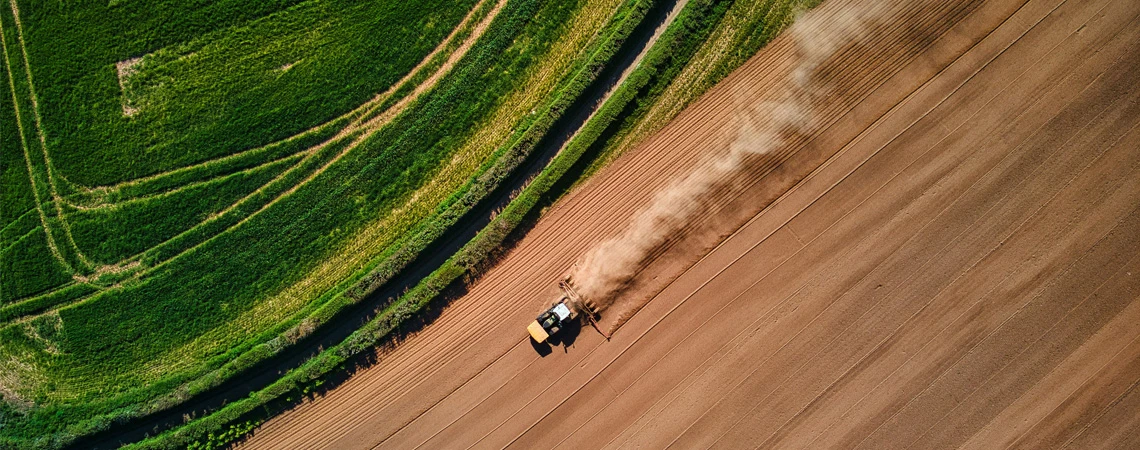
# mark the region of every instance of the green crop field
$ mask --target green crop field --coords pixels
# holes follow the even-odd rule
[[[291,0],[135,0],[87,1],[9,0],[0,7],[0,39],[4,69],[0,77],[0,448],[57,448],[121,422],[177,405],[292,345],[386,280],[460,215],[526,153],[607,61],[654,0],[425,0],[409,1]],[[639,84],[623,91],[614,112],[587,124],[598,161],[607,161],[655,129],[768,40],[808,1],[692,1],[667,34],[671,50],[655,50],[629,79]],[[203,435],[233,423],[231,419],[191,422]],[[329,363],[299,383],[314,381],[337,364]],[[355,350],[372,342],[356,337],[343,346]],[[526,215],[535,200],[518,208]],[[736,53],[715,49],[737,45]]]

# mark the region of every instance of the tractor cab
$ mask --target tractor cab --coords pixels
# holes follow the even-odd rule
[[[564,300],[557,303],[550,308],[539,315],[527,328],[532,338],[539,343],[545,342],[550,336],[560,331],[564,326],[564,322],[573,319],[574,314],[566,304]]]
[[[572,285],[570,277],[567,276],[559,282],[559,287],[562,293],[551,307],[539,315],[527,328],[530,335],[536,343],[541,344],[545,342],[552,336],[564,328],[567,322],[575,319],[580,314],[608,341],[611,337],[600,329],[596,321],[599,316],[597,304],[587,298],[580,296]]]

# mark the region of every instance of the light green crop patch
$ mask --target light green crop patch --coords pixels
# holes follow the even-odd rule
[[[289,79],[294,73],[313,69],[314,64],[305,65],[304,60],[319,61],[328,55],[322,53],[334,43],[328,29],[336,27],[337,19],[325,17],[318,11],[319,4],[305,4],[300,7],[256,21],[248,25],[214,32],[188,42],[172,45],[144,55],[117,62],[114,67],[121,91],[122,115],[150,130],[145,143],[148,152],[161,151],[189,131],[225,119],[227,105],[244,102],[290,87]]]
[[[41,369],[37,363],[37,356],[44,353],[31,335],[35,330],[21,326],[10,326],[0,330],[0,336],[7,344],[0,354],[0,396],[7,402],[24,408],[32,406],[36,397],[35,388],[43,384],[46,379]]]
[[[52,355],[57,355],[61,353],[61,343],[62,321],[57,313],[49,313],[37,317],[23,324],[25,334],[35,343],[39,346],[40,350]]]
[[[67,195],[157,175],[290,139],[334,121],[392,85],[451,30],[457,12],[473,0],[432,0],[448,10],[438,17],[429,13],[440,8],[338,0],[281,0],[251,4],[246,0],[224,0],[203,5],[183,6],[169,0],[152,0],[148,2],[129,2],[110,8],[83,4],[70,8],[51,4],[35,5],[41,8],[61,8],[59,15],[45,14],[28,19],[38,32],[26,36],[49,145],[49,153]],[[201,23],[184,24],[153,23],[146,29],[147,9],[162,6],[171,14],[183,7]],[[213,11],[233,7],[259,11]],[[171,28],[170,36],[162,36],[164,27]]]

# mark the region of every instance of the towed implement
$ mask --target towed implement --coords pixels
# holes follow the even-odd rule
[[[589,323],[604,337],[609,340],[610,336],[606,335],[598,326],[596,321],[599,316],[597,305],[591,301],[580,296],[573,287],[571,278],[568,276],[559,282],[561,294],[554,302],[550,308],[540,314],[527,328],[530,335],[537,343],[546,342],[550,337],[559,333],[570,322],[579,318],[583,318]]]

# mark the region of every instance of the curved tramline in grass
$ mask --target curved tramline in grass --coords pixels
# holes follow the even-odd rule
[[[483,2],[483,8],[475,8],[469,13],[464,25],[456,28],[445,42],[430,53],[420,67],[410,73],[400,82],[387,91],[378,95],[355,110],[324,126],[313,129],[275,145],[272,145],[211,161],[195,166],[182,168],[168,173],[154,175],[108,187],[91,189],[84,188],[62,180],[63,184],[81,192],[72,194],[71,198],[82,198],[76,202],[60,198],[54,184],[58,177],[51,173],[50,159],[47,159],[46,146],[41,145],[45,150],[44,167],[49,174],[49,183],[43,183],[52,186],[52,204],[56,205],[57,212],[53,219],[63,226],[69,242],[73,241],[70,231],[70,227],[63,215],[63,209],[85,209],[111,206],[149,194],[156,197],[158,193],[170,194],[172,190],[186,189],[198,184],[212,182],[212,179],[195,181],[163,191],[161,188],[169,188],[177,183],[170,183],[169,178],[192,179],[194,172],[208,171],[222,165],[221,170],[214,170],[225,175],[226,165],[240,167],[242,160],[249,160],[252,154],[261,153],[269,153],[262,150],[284,147],[294,142],[317,135],[324,129],[329,129],[350,120],[357,119],[341,130],[339,136],[359,127],[361,118],[373,111],[377,110],[380,103],[389,98],[394,91],[407,85],[407,81],[414,76],[423,79],[419,74],[427,72],[426,67],[432,64],[437,65],[443,55],[441,50],[449,50],[471,44],[468,39],[464,45],[452,38],[461,33],[469,34],[473,25],[470,19],[478,12],[486,16],[489,2]],[[140,258],[136,257],[126,258],[113,262],[109,262],[81,273],[73,269],[68,270],[83,282],[102,273],[119,273],[123,267],[139,267],[138,262]],[[49,244],[59,260],[70,268],[62,253],[56,246],[45,217],[45,229],[48,229]],[[73,246],[75,256],[82,260],[87,260],[78,250],[78,246]],[[13,19],[18,20],[18,10],[12,1]],[[370,125],[375,128],[382,120],[372,120]],[[131,188],[134,192],[124,195],[122,191]],[[26,52],[22,52],[21,62],[26,61]],[[37,125],[37,132],[42,140],[42,131]],[[425,86],[420,86],[415,93],[421,93]],[[314,153],[317,148],[310,148],[305,152]],[[264,164],[278,163],[282,158],[277,161],[271,160]],[[32,101],[33,107],[37,104],[33,96]],[[30,86],[31,73],[27,73]],[[37,173],[33,168],[28,172]],[[23,123],[18,123],[22,131]],[[382,108],[389,111],[394,108]],[[41,208],[44,203],[38,202]],[[433,76],[437,78],[439,71]],[[479,26],[485,26],[485,21]],[[275,154],[282,154],[278,150]],[[63,208],[58,207],[63,204]]]
[[[360,129],[360,118],[378,109],[381,102],[390,97],[393,92],[406,85],[409,79],[427,69],[427,64],[444,50],[456,35],[472,26],[471,19],[478,11],[487,12],[480,8],[475,8],[468,15],[463,24],[455,29],[445,42],[431,52],[422,64],[388,90],[378,95],[359,107],[339,118],[283,141],[196,165],[180,168],[174,171],[154,175],[108,187],[88,189],[81,193],[90,196],[93,191],[100,201],[98,206],[108,206],[130,200],[141,194],[151,193],[158,189],[154,187],[140,185],[150,184],[160,188],[171,185],[167,178],[191,178],[195,172],[220,172],[223,176],[228,165],[240,167],[243,160],[254,159],[250,156],[273,155],[286,155],[274,160],[261,162],[262,165],[274,163],[297,154],[280,150],[289,148],[329,133],[339,127],[345,122],[350,122],[330,137],[321,138],[325,143],[302,149],[300,153],[309,158],[321,148],[332,144],[338,139],[346,137]],[[183,189],[209,181],[200,179],[183,185],[173,189]],[[399,104],[384,109],[392,113],[388,118],[401,110]],[[420,93],[431,85],[430,81],[419,85],[414,93]],[[122,190],[134,188],[134,196],[122,194]],[[221,216],[237,204],[233,204],[228,208],[217,213],[213,216]],[[65,202],[69,205],[82,208],[78,202]],[[118,197],[118,202],[108,203],[106,199]],[[444,69],[436,71],[432,77],[437,77]],[[485,26],[487,21],[481,21],[478,26]],[[374,120],[373,126],[383,122]],[[454,57],[448,61],[454,63]],[[121,264],[125,261],[121,260],[116,264]]]
[[[79,210],[104,207],[112,207],[138,198],[129,195],[125,196],[120,193],[126,189],[135,188],[135,195],[156,191],[156,189],[136,189],[144,184],[153,184],[161,186],[168,186],[172,184],[167,179],[180,175],[184,177],[189,172],[214,169],[210,166],[224,165],[233,161],[247,159],[251,155],[275,147],[282,147],[315,135],[319,136],[321,131],[354,119],[357,119],[341,130],[335,137],[340,137],[360,128],[360,118],[379,108],[381,102],[390,97],[392,93],[403,86],[407,85],[409,80],[421,73],[425,73],[430,66],[448,53],[458,53],[461,57],[462,51],[454,52],[456,48],[461,50],[470,45],[471,39],[454,39],[458,34],[465,38],[470,35],[473,27],[485,27],[488,20],[483,20],[476,25],[471,19],[478,13],[485,17],[489,11],[489,2],[484,1],[481,8],[474,8],[464,20],[463,24],[455,29],[444,43],[431,52],[423,63],[390,89],[378,95],[368,102],[342,117],[320,127],[309,130],[298,136],[279,143],[211,161],[195,166],[182,168],[169,173],[159,174],[127,182],[108,188],[87,189],[88,193],[94,191],[98,191],[98,197],[102,200],[101,204],[94,206],[87,206],[64,200],[65,204]],[[121,259],[117,263],[101,266],[105,268],[96,271],[96,276],[99,272],[106,273],[119,273],[121,267],[138,268],[139,255]],[[198,184],[212,183],[215,179],[208,179],[185,184],[165,191],[157,190],[157,194],[151,196],[169,196],[177,191],[191,188]],[[422,93],[430,84],[430,80],[438,77],[441,72],[445,71],[446,67],[430,76],[428,84],[421,81],[414,94]],[[284,160],[295,159],[296,153],[262,164],[275,165]],[[315,152],[319,147],[328,145],[334,139],[326,138],[326,144],[303,151],[306,156]],[[382,108],[391,112],[398,112],[400,106],[404,106],[407,102],[390,107]],[[384,121],[372,119],[369,124],[374,128]],[[109,204],[105,203],[108,197],[117,197],[118,202]],[[447,67],[453,64],[456,58],[454,54],[446,62]],[[89,277],[76,275],[82,281],[86,282]],[[245,171],[256,170],[262,166],[256,166]],[[213,218],[221,214],[215,213]],[[388,114],[388,118],[395,114]],[[232,209],[233,205],[226,210]],[[295,189],[294,185],[290,190]]]
[[[52,255],[67,273],[73,274],[91,265],[74,244],[62,212],[46,149],[46,142],[42,130],[38,102],[28,65],[28,60],[16,3],[9,2],[13,22],[0,24],[0,47],[3,51],[8,82],[14,107],[15,121],[28,178],[35,204],[46,239],[46,244]],[[30,103],[30,108],[18,105],[17,98],[23,98]],[[56,227],[57,222],[65,233],[59,237]],[[54,207],[49,209],[44,206],[49,201]]]
[[[146,263],[147,271],[157,270],[167,261],[186,251],[190,251],[229,229],[239,226],[321,174],[348,152],[358,146],[374,132],[404,110],[410,102],[426,91],[463,56],[474,40],[494,17],[505,1],[493,2],[485,0],[478,6],[493,6],[489,8],[475,7],[465,19],[465,26],[459,27],[416,68],[391,88],[340,119],[349,123],[324,141],[292,156],[300,155],[298,162],[276,176],[236,202],[216,211],[197,225],[167,240],[149,247],[144,252],[127,257],[122,261],[141,261]],[[433,74],[420,82],[410,94],[394,104],[386,106],[382,103],[399,89],[404,87],[420,73],[434,68]],[[442,65],[433,67],[430,63],[460,32],[469,27],[473,27],[457,47],[450,52]],[[383,113],[365,122],[360,119],[382,108]],[[472,21],[478,11],[484,14],[476,21]],[[320,132],[319,128],[308,132]]]

